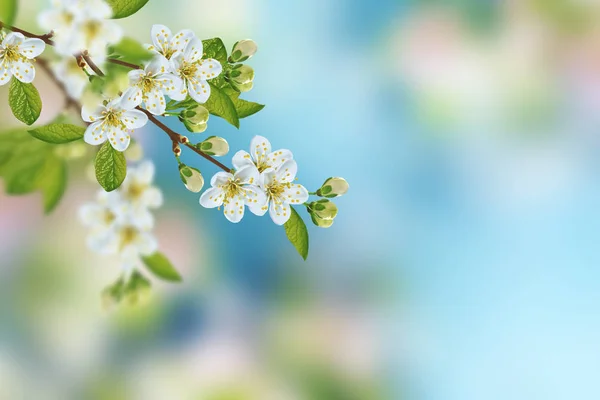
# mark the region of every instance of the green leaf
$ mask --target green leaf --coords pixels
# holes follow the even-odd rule
[[[142,64],[143,62],[151,60],[153,56],[151,52],[146,49],[142,44],[137,41],[133,39],[128,37],[124,37],[120,42],[110,47],[110,51],[119,55],[119,59],[122,59],[128,62],[136,64]],[[116,58],[111,54],[110,58]]]
[[[0,3],[0,21],[4,22],[7,25],[12,25],[15,19],[17,12],[18,4],[18,0],[2,0]]]
[[[227,64],[227,60],[228,56],[227,54],[227,50],[223,42],[220,38],[214,38],[212,39],[203,40],[203,46],[204,58],[211,58],[215,59],[220,62],[223,67]]]
[[[63,144],[78,140],[83,138],[86,129],[83,127],[70,124],[51,124],[28,131],[34,137],[45,142],[55,144]]]
[[[35,157],[34,155],[31,157],[23,157],[16,160],[15,165],[11,165],[12,168],[5,178],[6,182],[5,186],[5,190],[7,194],[17,195],[29,193],[33,191],[37,188],[38,179],[42,175],[45,163],[45,157]]]
[[[111,6],[113,10],[113,14],[112,18],[117,19],[124,18],[134,14],[142,8],[149,0],[107,0],[107,3]]]
[[[211,93],[209,98],[203,106],[207,108],[211,114],[220,117],[224,119],[239,129],[239,118],[234,104],[231,98],[221,89],[209,82],[211,89]]]
[[[53,156],[48,158],[47,159],[42,173],[38,178],[37,185],[41,190],[43,198],[44,210],[46,214],[52,212],[62,198],[66,189],[67,179],[67,166],[65,161],[58,158],[58,157]]]
[[[108,192],[110,192],[118,188],[122,183],[126,177],[127,167],[125,158],[122,152],[113,149],[108,140],[102,146],[96,156],[95,163],[95,171],[96,177],[100,185]]]
[[[307,227],[302,219],[293,207],[291,211],[290,219],[284,225],[286,233],[289,240],[295,247],[304,260],[307,258],[309,249],[309,239]]]
[[[28,125],[32,125],[39,117],[42,107],[41,99],[39,93],[33,84],[30,83],[26,84],[21,82],[17,79],[13,77],[9,90],[9,104],[15,117]]]
[[[182,281],[182,278],[178,271],[174,268],[170,261],[160,252],[156,252],[152,256],[142,257],[142,259],[145,264],[152,273],[158,277],[164,280],[174,282],[178,282]]]
[[[240,119],[248,117],[255,114],[263,109],[265,105],[245,100],[239,98],[240,94],[241,93],[230,87],[223,90],[231,99],[236,109],[238,116]]]

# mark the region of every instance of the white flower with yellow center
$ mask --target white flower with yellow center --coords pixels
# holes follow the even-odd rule
[[[200,103],[204,103],[210,98],[210,86],[207,81],[218,77],[222,71],[222,66],[216,59],[202,59],[203,55],[203,46],[202,41],[195,37],[192,37],[187,44],[184,49],[173,54],[170,60],[172,71],[182,79],[182,84],[180,88],[181,95],[185,97],[188,93],[192,99]]]
[[[200,203],[203,207],[208,208],[223,207],[223,211],[225,216],[230,222],[237,223],[241,221],[244,215],[244,206],[246,205],[261,208],[266,204],[266,197],[262,189],[258,185],[259,175],[256,168],[248,167],[236,171],[235,174],[224,172],[220,172],[214,175],[211,180],[211,188],[205,191],[200,198]]]
[[[82,68],[80,67],[76,58],[68,56],[69,57],[63,57],[58,61],[52,64],[52,67],[56,77],[64,86],[70,98],[77,100],[81,100],[83,93],[89,82],[88,77]]]
[[[117,43],[122,38],[122,31],[119,25],[110,20],[114,11],[105,0],[54,0],[52,8],[40,14],[39,22],[42,27],[55,33],[53,38],[57,52],[63,55],[72,55],[87,50],[91,56],[103,61],[106,53],[106,49],[109,44]]]
[[[179,77],[169,72],[171,68],[168,61],[163,55],[156,55],[152,61],[145,66],[144,70],[139,69],[130,71],[128,74],[130,88],[125,91],[124,97],[137,104],[143,104],[146,109],[151,113],[157,115],[162,115],[165,111],[166,105],[165,98],[165,94],[176,100],[184,100],[186,96],[181,93],[181,88],[183,84]]]
[[[129,167],[126,178],[120,187],[119,191],[123,200],[127,205],[128,211],[136,221],[138,225],[145,228],[149,228],[153,226],[153,217],[149,210],[160,207],[163,203],[163,197],[162,193],[153,183],[155,172],[155,168],[153,163],[149,161],[145,161],[135,167]]]
[[[87,245],[93,251],[103,254],[107,254],[107,243],[110,241],[109,237],[115,225],[120,223],[125,219],[127,208],[120,195],[117,191],[111,192],[100,191],[97,196],[96,202],[85,204],[79,208],[79,217],[84,226],[90,228],[90,233],[87,239]]]
[[[306,188],[299,184],[294,184],[297,172],[297,163],[293,160],[287,160],[276,169],[269,168],[261,175],[260,186],[266,194],[267,198],[267,203],[262,206],[254,205],[250,206],[250,211],[257,215],[262,216],[268,211],[273,221],[278,225],[283,225],[289,220],[291,213],[290,206],[302,204],[308,200],[309,194]]]
[[[27,39],[20,33],[12,32],[5,36],[0,45],[0,86],[9,82],[13,75],[20,81],[24,83],[30,83],[34,80],[35,74],[35,69],[32,60],[43,52],[45,48],[45,43],[39,39]]]
[[[108,139],[114,149],[120,151],[126,150],[129,145],[131,139],[130,134],[136,129],[143,127],[148,121],[148,116],[141,111],[135,109],[135,103],[129,102],[124,97],[120,97],[109,102],[105,105],[100,106],[93,111],[88,109],[84,106],[82,110],[82,117],[84,121],[91,123],[85,131],[84,139],[87,144],[98,145],[103,143]]]
[[[271,143],[265,138],[261,136],[255,136],[251,141],[250,148],[251,154],[242,150],[237,152],[234,156],[232,162],[236,169],[240,169],[249,166],[255,166],[261,174],[266,170],[270,168],[275,169],[282,165],[285,162],[293,159],[293,155],[290,150],[284,149],[273,151],[271,151]]]

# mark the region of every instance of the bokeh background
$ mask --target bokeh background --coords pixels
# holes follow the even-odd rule
[[[166,203],[157,216],[160,245],[186,279],[178,286],[155,281],[147,304],[104,310],[99,293],[119,275],[118,261],[88,252],[75,210],[83,203],[93,200],[97,187],[84,176],[85,165],[74,169],[66,198],[53,215],[43,217],[39,196],[8,197],[0,193],[0,399],[203,399],[216,400],[273,399],[414,399],[418,400],[599,399],[600,344],[600,286],[598,234],[600,230],[600,137],[600,4],[593,0],[406,0],[218,0],[153,0],[136,15],[121,22],[128,35],[147,43],[151,24],[162,23],[174,29],[191,28],[202,38],[221,36],[229,46],[243,37],[257,40],[260,50],[250,63],[256,70],[255,88],[245,98],[268,104],[264,111],[243,121],[240,131],[213,117],[206,133],[225,136],[234,150],[246,148],[255,133],[269,137],[275,148],[291,148],[300,166],[299,179],[311,190],[329,176],[344,176],[352,185],[348,195],[336,201],[341,211],[331,230],[310,227],[311,253],[303,263],[278,226],[249,214],[240,225],[228,224],[218,212],[200,208],[196,197],[181,185],[166,135],[150,126],[137,133],[147,156],[158,164],[157,184],[165,191]],[[51,120],[63,104],[51,81],[40,75],[37,83],[45,103],[41,122]],[[45,0],[26,0],[15,25],[36,31],[34,15],[47,5]],[[184,159],[210,177],[216,170],[191,155]],[[19,124],[6,110],[1,113],[2,129]]]

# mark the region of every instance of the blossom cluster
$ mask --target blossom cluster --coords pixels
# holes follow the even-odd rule
[[[31,83],[35,77],[35,70],[34,65],[35,57],[39,56],[45,49],[45,44],[41,39],[33,38],[26,38],[23,34],[16,32],[10,32],[5,36],[0,32],[0,86],[7,84],[13,76],[20,81],[24,83]]]
[[[278,225],[283,225],[288,221],[291,215],[290,206],[302,204],[308,200],[309,194],[304,186],[294,183],[298,168],[290,150],[284,149],[272,151],[271,144],[267,139],[261,136],[256,136],[251,140],[250,153],[242,150],[235,154],[232,161],[235,168],[235,173],[221,172],[214,175],[211,180],[211,188],[205,191],[200,198],[200,204],[207,208],[223,207],[223,211],[226,218],[233,223],[238,223],[243,218],[245,205],[254,215],[263,216],[268,212],[273,221]]]
[[[82,206],[79,211],[81,222],[91,230],[86,242],[90,249],[102,255],[117,255],[120,259],[123,271],[128,275],[132,272],[142,257],[150,256],[158,250],[158,244],[152,233],[154,218],[150,210],[160,207],[163,202],[162,192],[153,185],[155,170],[153,163],[149,161],[143,161],[138,166],[129,168],[127,177],[119,189],[111,192],[100,191],[97,195],[96,201]]]

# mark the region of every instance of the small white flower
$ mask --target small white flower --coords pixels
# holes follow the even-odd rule
[[[52,65],[53,70],[57,79],[62,82],[70,98],[77,100],[81,99],[84,91],[89,82],[88,76],[79,65],[77,59],[69,56],[70,57],[63,57]]]
[[[90,228],[90,233],[87,239],[87,244],[90,249],[101,254],[107,254],[107,244],[111,232],[115,225],[122,223],[126,215],[127,208],[120,195],[117,191],[111,192],[99,191],[97,197],[96,202],[85,204],[79,209],[79,216],[84,226]]]
[[[218,77],[222,71],[222,66],[216,59],[202,59],[203,55],[203,43],[197,38],[193,36],[187,44],[183,51],[179,51],[172,55],[170,61],[172,71],[180,77],[183,83],[180,88],[180,93],[184,98],[188,93],[191,98],[200,103],[204,103],[210,98],[210,86],[207,81]]]
[[[20,81],[24,83],[30,83],[34,80],[35,74],[35,69],[32,60],[43,52],[45,48],[45,43],[39,39],[27,39],[20,33],[10,32],[2,41],[0,45],[0,86],[8,83],[13,75]]]
[[[141,111],[134,109],[136,104],[128,101],[123,97],[120,97],[109,102],[105,105],[100,106],[94,111],[89,110],[84,106],[82,110],[82,117],[84,121],[91,123],[85,131],[84,139],[87,144],[98,145],[103,143],[108,139],[115,150],[122,151],[126,150],[130,142],[130,133],[134,130],[143,127],[148,121],[148,116]]]
[[[266,204],[266,197],[263,191],[257,185],[259,177],[257,169],[252,167],[248,167],[238,170],[233,174],[225,172],[220,172],[214,175],[211,181],[211,188],[205,191],[200,198],[200,203],[203,207],[212,208],[224,206],[224,214],[227,219],[233,223],[237,223],[241,221],[244,215],[244,206],[246,205],[261,208]]]
[[[103,0],[55,0],[52,8],[41,13],[38,21],[42,27],[54,32],[53,38],[57,52],[66,56],[76,54],[86,50],[95,58],[101,60],[105,59],[106,47],[110,44],[116,43],[122,38],[122,30],[114,21],[110,20],[113,12],[109,4]]]
[[[183,51],[188,43],[196,36],[191,30],[182,30],[173,36],[170,29],[163,25],[157,24],[152,26],[151,31],[151,39],[153,44],[147,44],[146,46],[148,50],[164,56],[168,60],[178,51]]]
[[[149,161],[145,161],[135,167],[129,167],[126,178],[120,187],[119,191],[123,200],[127,205],[128,211],[136,221],[139,226],[149,229],[153,226],[153,218],[149,210],[160,207],[163,203],[163,197],[162,193],[153,183],[155,172],[155,168],[153,163]]]
[[[143,103],[145,108],[153,114],[160,115],[164,113],[166,107],[165,98],[165,94],[176,100],[184,100],[186,96],[181,93],[181,88],[183,84],[180,78],[169,72],[170,68],[168,60],[163,55],[157,55],[143,70],[139,69],[128,72],[130,87],[123,96],[129,101],[139,104]]]
[[[261,216],[265,214],[268,208],[272,220],[278,225],[284,225],[289,219],[291,214],[290,205],[296,205],[305,203],[309,199],[309,194],[306,188],[299,184],[293,184],[297,173],[297,163],[293,160],[287,160],[276,169],[268,168],[261,176],[261,180],[260,185],[266,194],[268,203],[260,207],[257,205],[250,206],[250,211],[257,215]]]
[[[259,173],[262,173],[269,168],[276,169],[285,162],[293,159],[293,155],[290,150],[284,149],[273,151],[271,151],[271,143],[265,138],[261,136],[255,136],[251,141],[250,148],[251,154],[242,150],[237,152],[234,156],[232,162],[236,169],[240,169],[249,166],[254,166],[258,169]]]

